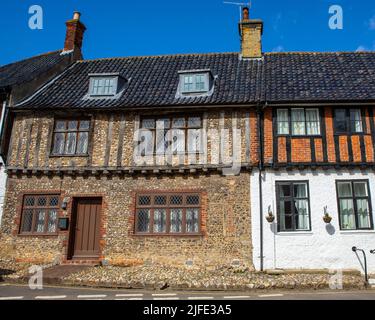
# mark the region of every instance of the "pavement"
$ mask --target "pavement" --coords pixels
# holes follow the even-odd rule
[[[356,291],[334,290],[310,291],[302,291],[290,290],[280,291],[272,290],[270,293],[264,290],[260,291],[243,292],[221,291],[211,291],[207,292],[201,291],[170,291],[166,290],[162,291],[131,290],[97,289],[77,287],[44,286],[42,290],[32,290],[26,285],[17,285],[4,283],[0,285],[0,301],[9,300],[140,300],[165,301],[182,300],[186,301],[203,300],[218,300],[222,301],[237,300],[375,300],[375,290],[360,290]]]

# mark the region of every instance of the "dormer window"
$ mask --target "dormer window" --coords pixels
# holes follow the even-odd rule
[[[179,74],[180,77],[178,93],[179,96],[196,96],[208,94],[211,90],[213,86],[213,78],[210,70],[193,70],[189,71],[180,71]]]
[[[114,96],[119,93],[120,89],[123,87],[123,83],[125,83],[125,79],[124,79],[117,73],[113,74],[89,74],[90,80],[89,95],[92,97],[109,97]]]

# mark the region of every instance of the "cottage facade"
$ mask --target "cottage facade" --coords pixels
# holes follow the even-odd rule
[[[7,254],[18,260],[39,263],[99,263],[117,265],[153,264],[198,267],[244,266],[259,270],[277,268],[300,269],[322,268],[359,269],[360,263],[351,249],[353,245],[368,250],[374,241],[373,211],[371,206],[374,184],[374,140],[375,55],[371,53],[261,53],[262,21],[250,19],[246,7],[240,25],[241,53],[231,53],[119,58],[77,61],[40,90],[9,109],[14,119],[7,156],[8,181],[1,240]],[[76,15],[68,37],[75,43],[83,26]]]

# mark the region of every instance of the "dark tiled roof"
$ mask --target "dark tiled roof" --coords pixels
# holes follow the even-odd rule
[[[368,101],[375,101],[375,52],[361,53],[266,53],[264,59],[240,60],[238,53],[174,55],[166,56],[118,58],[80,61],[75,64],[62,75],[38,93],[18,106],[30,108],[36,107],[51,108],[59,107],[88,108],[146,107],[192,105],[250,104],[266,101],[271,102]],[[191,98],[176,98],[179,77],[178,70],[210,69],[214,76],[218,76],[214,93],[210,96]],[[110,73],[117,72],[130,79],[129,85],[118,99],[88,100],[84,98],[88,92],[90,73]]]
[[[147,57],[136,57],[90,60],[77,62],[62,75],[40,92],[22,103],[19,107],[37,107],[50,108],[61,107],[84,108],[104,108],[156,106],[201,105],[256,103],[259,99],[263,62],[259,60],[241,60],[238,53],[222,53],[220,54],[193,54]],[[180,98],[176,97],[179,79],[179,70],[211,69],[213,76],[217,76],[214,93],[210,96],[191,98]],[[126,89],[118,99],[109,99],[91,100],[83,99],[88,92],[89,84],[89,73],[118,73],[130,80]]]
[[[353,52],[351,53],[271,53],[265,55],[265,65],[266,97],[267,101],[273,102],[294,101],[344,101],[375,100],[375,52]]]
[[[31,81],[61,62],[64,58],[60,51],[55,51],[53,52],[47,53],[29,58],[24,60],[13,63],[0,67],[0,88],[8,87],[25,83]]]

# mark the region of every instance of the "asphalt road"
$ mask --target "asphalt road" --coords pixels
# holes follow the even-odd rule
[[[225,292],[221,291],[215,292],[211,291],[207,292],[199,291],[178,291],[174,292],[169,290],[161,291],[127,290],[96,289],[86,288],[60,287],[45,286],[42,290],[31,290],[28,286],[18,285],[0,284],[0,300],[89,300],[162,300],[166,301],[171,300],[184,300],[188,301],[199,300],[277,300],[375,300],[375,290],[349,291],[343,291],[339,290],[335,291],[277,291],[267,292],[263,291],[253,292]]]

